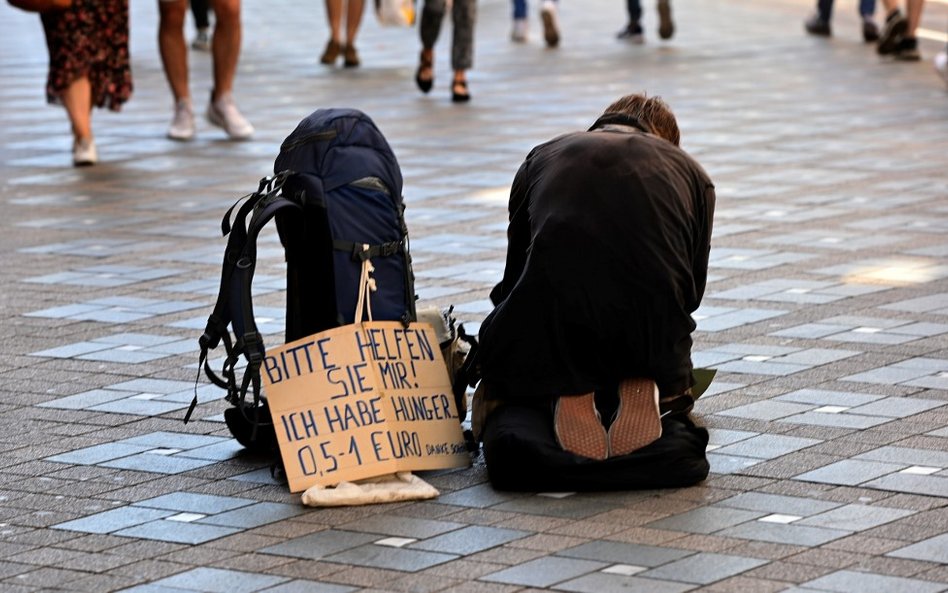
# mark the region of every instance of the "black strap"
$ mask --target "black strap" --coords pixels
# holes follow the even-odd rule
[[[403,241],[397,241],[389,242],[378,245],[370,245],[366,248],[361,244],[346,240],[334,239],[333,244],[334,249],[342,251],[350,252],[353,260],[358,261],[364,261],[376,257],[386,257],[394,255],[399,252],[403,245]]]

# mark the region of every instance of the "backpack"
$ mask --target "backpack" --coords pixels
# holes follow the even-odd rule
[[[213,384],[227,390],[226,400],[233,406],[224,412],[225,422],[236,439],[247,448],[273,453],[277,450],[275,434],[260,383],[260,368],[265,355],[265,346],[254,319],[251,288],[256,262],[256,240],[261,230],[274,218],[285,254],[287,274],[286,343],[329,329],[358,321],[355,317],[365,261],[371,261],[377,290],[369,293],[365,304],[374,320],[398,320],[406,324],[416,320],[415,297],[399,165],[386,139],[367,115],[355,109],[320,109],[305,118],[283,142],[274,165],[275,176],[263,178],[255,192],[239,200],[225,213],[221,232],[228,237],[217,301],[200,340],[198,379],[202,368]],[[227,354],[219,375],[212,370],[207,355],[222,342]],[[247,364],[239,383],[236,368],[242,357]],[[183,420],[187,423],[197,403],[197,392]]]

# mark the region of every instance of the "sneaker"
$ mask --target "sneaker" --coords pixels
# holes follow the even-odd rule
[[[872,43],[878,41],[879,37],[879,30],[877,26],[870,16],[867,16],[863,18],[862,32],[863,38],[866,43]]]
[[[231,140],[242,140],[249,139],[255,131],[253,127],[238,110],[231,93],[226,93],[209,103],[206,116],[209,122],[214,125],[223,128]]]
[[[921,59],[921,55],[918,49],[918,43],[916,38],[903,37],[893,53],[893,57],[897,60],[906,61],[918,61]]]
[[[72,149],[73,165],[77,167],[90,166],[95,164],[98,159],[96,146],[93,138],[84,138],[86,139],[75,140]]]
[[[671,12],[670,0],[658,0],[657,8],[658,10],[660,24],[658,32],[661,39],[670,39],[674,33],[674,25]]]
[[[948,83],[948,50],[938,53],[934,59],[934,66],[937,73]]]
[[[519,43],[525,43],[528,39],[528,23],[526,19],[514,19],[511,35],[511,41]]]
[[[877,50],[878,54],[883,55],[893,54],[903,38],[908,26],[908,22],[898,9],[888,15],[884,24],[883,29],[878,41]]]
[[[558,20],[557,5],[551,0],[544,0],[541,9],[541,16],[543,24],[544,34],[544,38],[548,47],[553,48],[558,46],[560,39]]]
[[[203,29],[198,29],[195,37],[191,44],[192,49],[200,51],[210,51],[211,47],[210,38],[207,28]]]
[[[609,453],[607,433],[601,422],[600,416],[595,406],[595,393],[589,393],[584,395],[558,397],[554,412],[554,430],[557,441],[564,450],[583,457],[599,460],[607,459]]]
[[[609,456],[613,457],[629,454],[651,443],[660,438],[662,431],[659,408],[659,391],[654,381],[646,379],[628,379],[621,382],[618,389],[619,405],[614,418],[608,430]]]
[[[620,40],[626,40],[636,44],[643,44],[645,40],[644,37],[644,31],[638,22],[629,24],[618,33],[616,37]]]
[[[805,30],[811,35],[828,37],[832,35],[831,27],[829,22],[821,18],[818,14],[815,14],[805,21],[804,24]]]
[[[167,137],[172,140],[183,141],[191,140],[195,134],[195,120],[192,105],[190,99],[181,99],[176,102],[173,119],[167,131]]]

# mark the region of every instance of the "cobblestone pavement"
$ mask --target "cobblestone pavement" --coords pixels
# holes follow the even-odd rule
[[[948,21],[948,3],[930,0],[924,20],[923,63],[884,61],[862,43],[852,2],[839,2],[833,39],[809,38],[801,28],[810,0],[676,0],[677,33],[670,42],[658,42],[654,7],[646,2],[647,44],[635,47],[613,39],[625,19],[621,1],[565,0],[561,48],[544,49],[534,2],[530,44],[511,44],[506,0],[482,0],[469,106],[449,102],[448,31],[440,42],[434,91],[423,97],[412,82],[418,47],[415,29],[382,29],[368,13],[360,46],[364,67],[346,71],[318,65],[326,30],[321,1],[247,0],[237,99],[258,130],[253,142],[230,143],[202,120],[197,140],[183,145],[163,138],[172,107],[155,48],[156,7],[141,0],[132,9],[135,94],[123,113],[94,116],[102,164],[78,171],[70,166],[68,127],[63,113],[44,104],[45,48],[36,17],[0,7],[0,141],[3,257],[0,386],[0,591],[272,592],[435,591],[502,593],[543,589],[580,592],[782,591],[935,592],[948,590],[948,95],[929,64]],[[453,305],[472,330],[489,310],[487,292],[503,268],[506,194],[516,168],[532,146],[557,134],[585,127],[616,96],[641,89],[665,97],[680,118],[684,147],[704,164],[717,185],[718,203],[708,291],[698,317],[695,363],[719,369],[718,379],[695,410],[711,431],[712,476],[699,486],[679,490],[590,494],[513,494],[490,489],[483,466],[424,476],[443,493],[434,501],[323,510],[307,509],[269,474],[266,460],[243,454],[221,423],[221,393],[203,385],[195,422],[180,423],[194,386],[197,338],[216,290],[222,246],[218,224],[225,209],[269,171],[280,142],[303,116],[319,106],[353,106],[368,112],[390,139],[402,166],[419,293],[424,304]],[[258,275],[258,314],[268,335],[281,333],[283,275],[276,237],[268,237]],[[209,86],[209,56],[194,53],[192,82],[200,108]]]

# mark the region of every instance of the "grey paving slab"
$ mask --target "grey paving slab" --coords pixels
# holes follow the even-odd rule
[[[281,543],[259,549],[260,553],[303,558],[314,560],[321,559],[336,553],[363,545],[379,539],[379,535],[335,530],[327,530],[300,537],[290,539]]]
[[[757,519],[765,514],[757,511],[753,511],[718,507],[704,507],[646,524],[651,528],[680,531],[691,533],[713,533],[728,527]]]
[[[180,573],[176,575],[161,579],[153,584],[164,587],[177,588],[188,591],[197,591],[209,593],[250,593],[270,588],[288,581],[287,577],[259,574],[250,572],[202,567]]]
[[[424,539],[443,534],[463,528],[464,524],[456,522],[387,515],[374,515],[363,519],[345,524],[341,527],[347,530],[393,536]]]
[[[457,559],[459,555],[427,551],[391,547],[376,545],[368,545],[346,550],[323,558],[324,561],[374,568],[383,568],[411,572],[417,572]]]
[[[863,485],[867,487],[929,496],[944,497],[948,496],[948,477],[913,475],[905,473],[894,473],[870,481],[866,481]]]
[[[841,593],[855,591],[867,593],[935,593],[946,590],[948,585],[923,581],[918,579],[913,579],[861,572],[849,570],[843,570],[803,583],[803,587],[812,588],[822,591],[829,591]]]
[[[293,505],[281,503],[261,502],[224,512],[220,512],[198,520],[196,523],[248,529],[302,515],[306,513],[306,509],[299,505]]]
[[[615,592],[638,593],[680,593],[694,589],[695,585],[631,576],[624,576],[599,572],[580,577],[554,586],[553,590],[568,591],[579,593],[611,593]]]
[[[822,440],[778,435],[759,435],[735,444],[725,446],[715,450],[716,455],[729,455],[765,459],[771,459],[821,443]]]
[[[842,506],[840,503],[815,499],[758,492],[746,492],[718,502],[717,505],[767,513],[781,513],[805,517],[832,510]]]
[[[153,509],[138,507],[124,507],[90,515],[84,518],[57,524],[53,528],[92,533],[112,533],[122,529],[143,524],[152,521],[161,519],[175,514],[173,510]]]
[[[208,525],[170,520],[166,518],[165,520],[153,521],[113,532],[113,535],[184,544],[194,545],[219,539],[239,532],[236,528]]]
[[[408,548],[426,550],[451,554],[468,555],[493,548],[534,534],[534,532],[496,527],[474,525],[429,538],[409,545]]]
[[[612,563],[645,567],[654,567],[686,557],[694,554],[694,551],[638,544],[632,544],[610,541],[595,541],[559,551],[556,555]]]
[[[528,562],[483,576],[479,580],[529,587],[545,588],[574,579],[582,575],[594,572],[606,567],[606,563],[586,560],[557,557],[545,557]]]
[[[948,534],[943,534],[895,550],[886,554],[887,556],[948,564]]]
[[[766,560],[714,553],[701,553],[691,557],[676,561],[642,573],[636,576],[698,584],[707,584],[740,574],[768,563]]]
[[[856,460],[842,460],[814,470],[797,475],[794,479],[840,485],[857,485],[878,477],[893,473],[904,468],[906,464],[898,464]]]
[[[851,531],[862,531],[900,519],[914,514],[914,511],[876,506],[849,504],[801,520],[794,525],[805,525]]]
[[[816,546],[850,535],[853,531],[816,527],[810,527],[794,523],[788,524],[760,521],[756,521],[720,530],[719,535],[730,537],[781,544],[805,546]]]

